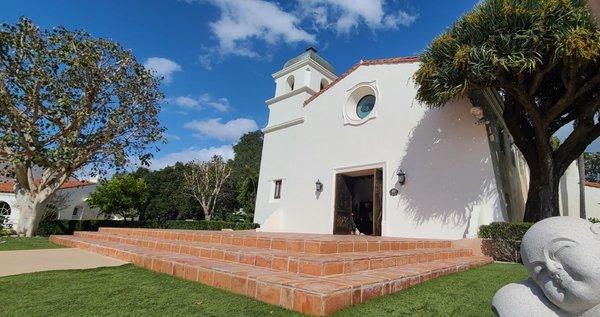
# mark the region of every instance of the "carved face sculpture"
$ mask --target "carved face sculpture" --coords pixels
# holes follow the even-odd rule
[[[576,314],[584,313],[600,304],[600,224],[594,224],[582,219],[570,217],[552,217],[539,222],[532,226],[523,239],[521,247],[523,262],[532,277],[550,301],[562,310]]]

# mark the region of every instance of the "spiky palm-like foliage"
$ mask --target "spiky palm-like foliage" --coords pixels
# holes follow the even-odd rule
[[[442,106],[449,101],[465,97],[473,91],[489,88],[498,91],[504,102],[503,119],[529,166],[531,177],[525,216],[525,221],[534,221],[558,214],[558,186],[560,177],[568,167],[600,133],[598,114],[600,103],[600,32],[583,0],[484,0],[442,35],[434,40],[421,57],[422,63],[414,78],[419,85],[418,99],[432,106]],[[559,128],[576,122],[574,130],[556,150],[552,148],[551,139]]]

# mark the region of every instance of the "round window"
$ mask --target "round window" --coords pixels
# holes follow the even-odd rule
[[[357,116],[361,119],[363,119],[373,110],[375,103],[376,99],[374,95],[367,95],[363,97],[362,97],[357,104],[356,108],[356,112]]]

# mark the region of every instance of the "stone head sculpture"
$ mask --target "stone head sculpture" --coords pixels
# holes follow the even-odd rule
[[[531,277],[551,302],[563,311],[576,315],[580,315],[600,305],[600,224],[594,224],[583,219],[568,217],[553,217],[541,221],[532,226],[524,236],[521,246],[521,253],[524,265],[527,269]]]

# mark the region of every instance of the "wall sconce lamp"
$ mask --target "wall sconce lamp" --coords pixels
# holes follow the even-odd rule
[[[404,185],[406,181],[406,174],[401,168],[397,173],[398,178],[398,182],[400,185]]]
[[[323,184],[319,181],[321,180],[317,180],[316,184],[315,182],[316,188],[316,192],[322,192],[323,188]]]

